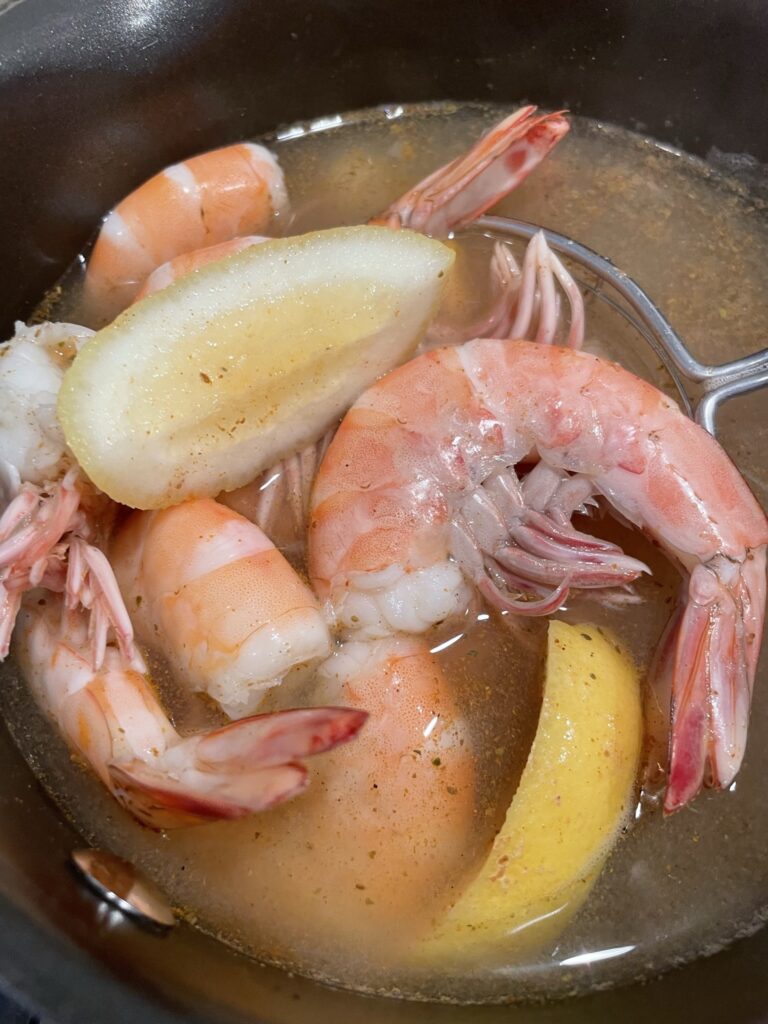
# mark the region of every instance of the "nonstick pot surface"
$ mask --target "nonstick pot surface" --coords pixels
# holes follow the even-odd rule
[[[184,156],[292,121],[380,103],[440,99],[529,100],[633,127],[705,157],[712,148],[768,160],[768,92],[765,88],[768,10],[761,0],[617,0],[535,3],[488,0],[482,5],[433,0],[314,0],[0,0],[0,337],[7,337],[14,318],[24,317],[86,241],[101,215],[150,172]],[[58,1024],[205,1021],[459,1022],[566,1024],[589,1021],[672,1022],[694,1014],[699,1023],[768,1021],[768,931],[646,985],[543,1007],[460,1008],[398,1003],[335,992],[251,963],[185,927],[161,940],[110,914],[76,884],[65,862],[78,837],[56,812],[3,729],[0,736],[0,974],[8,990]]]

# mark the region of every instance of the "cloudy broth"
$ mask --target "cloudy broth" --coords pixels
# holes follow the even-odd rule
[[[545,624],[514,621],[476,606],[461,621],[442,626],[427,638],[455,693],[476,760],[477,786],[465,848],[450,864],[439,856],[440,825],[424,823],[424,851],[415,835],[413,858],[355,839],[357,808],[351,801],[339,830],[339,807],[330,807],[321,759],[314,763],[309,792],[290,804],[249,819],[157,834],[136,825],[89,774],[78,767],[18,680],[2,688],[2,707],[21,749],[47,788],[87,838],[134,860],[158,881],[189,921],[252,955],[337,984],[404,995],[478,1001],[563,995],[656,972],[673,963],[712,950],[756,926],[768,901],[768,808],[762,788],[768,765],[768,700],[764,664],[756,688],[747,758],[735,785],[725,794],[704,793],[692,806],[665,821],[657,811],[644,811],[621,838],[589,899],[551,947],[518,954],[502,948],[482,962],[444,971],[417,966],[407,952],[480,864],[513,795],[534,734],[541,696]],[[768,229],[763,206],[743,181],[630,132],[575,117],[572,132],[533,176],[495,211],[543,225],[579,240],[625,269],[648,291],[699,358],[716,363],[756,350],[768,336],[768,303],[764,298]],[[285,233],[364,222],[427,173],[461,151],[506,111],[486,106],[441,104],[340,116],[280,131],[266,140],[284,167],[294,212]],[[612,603],[587,595],[570,600],[562,618],[608,626],[646,668],[678,592],[679,576],[645,539],[605,518],[591,526],[649,564],[655,574],[635,584],[636,603]],[[768,491],[764,397],[733,401],[720,415],[721,438],[764,504]],[[451,319],[470,322],[484,303],[491,239],[475,231],[456,241],[459,269],[448,303]],[[612,334],[597,303],[587,300],[587,349],[612,356],[669,390],[653,359]],[[182,731],[218,720],[212,710],[184,697],[157,664],[158,681]],[[43,308],[53,318],[78,320],[78,268]],[[313,700],[311,679],[273,697],[273,706]],[[441,771],[441,764],[418,766],[418,771]]]

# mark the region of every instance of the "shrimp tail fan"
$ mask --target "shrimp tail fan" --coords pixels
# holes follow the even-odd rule
[[[111,787],[118,798],[143,824],[156,829],[172,828],[225,819],[236,819],[270,808],[295,796],[308,785],[308,774],[302,759],[328,750],[353,738],[365,722],[368,713],[356,709],[320,707],[285,711],[246,718],[204,735],[190,737],[170,751],[181,768],[174,774],[172,763],[166,763],[161,771],[138,759],[109,765]]]
[[[751,550],[743,563],[721,558],[696,566],[689,580],[686,606],[680,618],[671,655],[674,660],[672,691],[673,712],[668,785],[663,806],[668,814],[685,805],[705,783],[722,789],[730,785],[738,771],[744,754],[755,673],[764,616],[766,547]]]

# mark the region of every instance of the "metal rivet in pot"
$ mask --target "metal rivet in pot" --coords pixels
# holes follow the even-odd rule
[[[71,853],[72,863],[85,881],[101,898],[117,907],[124,913],[148,925],[165,929],[174,926],[175,919],[168,901],[158,888],[131,863],[109,852],[97,849],[77,849]]]

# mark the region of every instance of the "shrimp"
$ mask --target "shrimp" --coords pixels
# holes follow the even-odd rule
[[[245,249],[269,240],[267,237],[258,235],[246,235],[179,255],[161,265],[149,274],[133,301],[138,301],[167,287],[176,280],[211,263],[237,253]]]
[[[132,302],[147,277],[162,264],[180,255],[243,235],[262,234],[275,220],[287,214],[288,201],[282,172],[274,156],[263,147],[249,143],[240,143],[198,155],[156,174],[121,201],[105,219],[88,262],[84,288],[84,300],[91,319],[106,323]]]
[[[671,643],[672,711],[669,773],[664,805],[668,813],[691,801],[705,780],[721,788],[731,783],[742,761],[765,610],[766,518],[747,485],[718,443],[657,389],[614,364],[582,352],[521,341],[477,340],[456,348],[433,350],[389,374],[363,395],[344,418],[316,478],[310,516],[309,571],[316,590],[349,636],[381,636],[400,630],[417,633],[466,607],[468,580],[494,605],[521,613],[544,614],[558,609],[571,587],[599,587],[630,582],[647,568],[614,546],[573,528],[569,518],[598,494],[618,515],[649,534],[680,568],[686,580],[684,602]],[[537,456],[537,466],[521,481],[514,466]]]
[[[457,709],[451,685],[421,638],[394,637],[370,643],[352,642],[343,645],[319,668],[312,690],[313,700],[368,710],[370,724],[347,751],[340,747],[318,763],[312,794],[302,826],[304,836],[314,829],[315,846],[339,851],[322,870],[338,874],[338,888],[325,876],[324,885],[329,891],[348,892],[351,899],[373,901],[376,913],[415,914],[417,907],[425,908],[435,887],[456,885],[463,870],[470,867],[476,793],[473,753],[467,727]],[[348,885],[351,876],[361,883],[357,892]]]
[[[159,702],[140,657],[129,667],[115,648],[108,647],[101,669],[94,670],[88,651],[88,627],[81,611],[69,612],[56,597],[23,613],[18,648],[21,666],[38,702],[59,728],[70,746],[95,772],[121,804],[141,822],[155,829],[180,827],[220,819],[236,819],[268,808],[299,794],[309,782],[303,758],[329,749],[354,737],[367,717],[360,709],[308,708],[249,718],[203,734],[182,738],[175,730]]]
[[[468,152],[435,171],[411,189],[370,222],[396,228],[408,228],[439,237],[443,237],[470,224],[524,181],[571,128],[562,111],[536,117],[537,106],[528,105],[519,109],[489,131]]]
[[[134,512],[117,528],[110,547],[109,556],[139,639],[163,653],[174,670],[192,689],[208,693],[232,719],[252,713],[263,698],[265,690],[278,684],[291,669],[326,658],[330,653],[330,635],[316,598],[265,534],[242,516],[210,499],[197,499],[157,512]]]
[[[65,369],[93,332],[74,324],[46,323],[29,328],[18,322],[13,338],[0,349],[0,466],[2,470],[3,511],[0,515],[0,662],[7,656],[14,624],[25,592],[40,586],[65,596],[68,609],[88,609],[92,664],[100,666],[111,627],[127,663],[135,657],[132,628],[108,562],[99,547],[112,522],[115,506],[83,478],[68,450],[56,414],[56,399]]]

